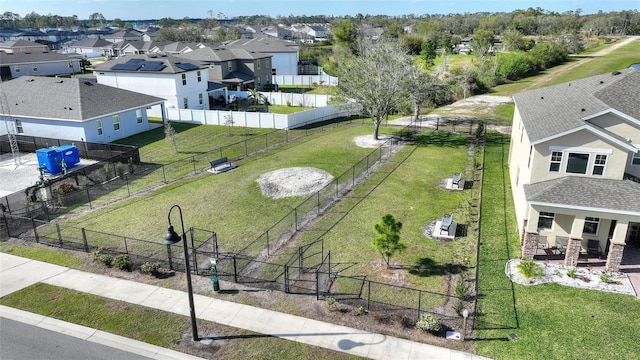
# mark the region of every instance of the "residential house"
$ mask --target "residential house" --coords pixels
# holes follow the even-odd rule
[[[107,41],[114,43],[118,43],[124,41],[143,40],[143,33],[136,30],[123,30],[121,31],[117,31],[113,33],[104,35],[102,38]]]
[[[72,57],[66,54],[53,53],[49,52],[23,52],[7,53],[0,51],[0,76],[3,80],[15,78],[27,75],[45,76],[66,75],[76,74],[81,72],[81,68],[80,59]]]
[[[99,83],[105,85],[158,97],[165,99],[167,108],[186,109],[209,109],[208,86],[209,77],[208,66],[199,62],[189,60],[163,53],[150,53],[152,54],[133,55],[107,61],[94,67],[94,73]],[[159,115],[153,112],[152,116]]]
[[[281,26],[270,26],[263,29],[262,32],[264,34],[278,39],[285,40],[291,39],[291,31]]]
[[[515,104],[509,158],[510,178],[522,248],[522,255],[531,259],[539,246],[551,251],[559,250],[564,253],[566,266],[576,266],[580,256],[589,251],[589,240],[595,240],[593,253],[601,252],[608,271],[616,271],[620,264],[625,246],[640,246],[640,70],[630,68],[544,88],[524,92],[514,95]]]
[[[250,52],[241,48],[227,48],[226,46],[216,47],[217,48],[206,47],[186,53],[180,55],[181,58],[189,59],[207,64],[209,69],[209,80],[220,83],[233,90],[242,91],[252,88],[263,89],[265,85],[271,82],[272,69],[271,62],[271,55],[257,52]]]
[[[269,37],[262,37],[264,38],[244,39],[235,40],[224,43],[225,48],[232,49],[243,49],[251,53],[261,53],[271,56],[271,67],[272,75],[297,75],[298,67],[297,69],[299,59],[298,54],[299,46],[294,42],[281,40]]]
[[[0,51],[7,53],[25,53],[44,52],[49,50],[48,46],[38,43],[32,41],[22,40],[13,40],[0,43]]]
[[[149,130],[149,124],[147,118],[147,107],[163,107],[164,99],[99,84],[78,78],[63,78],[24,76],[1,84],[0,89],[8,107],[2,107],[2,116],[13,123],[13,132],[19,134],[77,141],[102,142],[109,142]],[[3,125],[0,129],[0,134],[7,134],[7,128]]]
[[[66,48],[67,51],[73,53],[80,54],[87,58],[107,56],[113,56],[114,52],[114,44],[110,42],[103,39],[93,38],[86,38],[81,40],[75,41],[69,44]]]

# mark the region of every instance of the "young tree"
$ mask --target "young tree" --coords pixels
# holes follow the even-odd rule
[[[177,139],[176,132],[171,125],[167,120],[167,122],[164,127],[165,139],[170,139],[172,142],[176,153],[179,153],[177,146]]]
[[[225,121],[224,124],[228,126],[228,136],[232,136],[232,130],[234,123],[233,112],[230,112],[229,114],[224,117]]]
[[[406,52],[399,42],[389,42],[382,40],[377,41],[362,39],[357,42],[358,48],[358,57],[346,51],[336,52],[336,59],[341,65],[338,70],[340,80],[339,87],[339,94],[358,104],[364,114],[372,118],[374,123],[374,139],[379,140],[379,128],[383,119],[398,107],[405,99],[404,84],[405,78],[413,65],[411,57]]]
[[[406,249],[406,245],[400,242],[400,232],[402,228],[402,223],[398,221],[390,214],[386,214],[382,218],[380,222],[374,225],[374,230],[377,235],[373,242],[373,246],[381,255],[388,268],[390,265],[390,258],[396,253],[401,253]]]
[[[434,61],[437,55],[436,50],[436,46],[433,41],[432,41],[428,39],[424,41],[421,45],[421,54],[424,58],[426,67],[430,67],[434,65]]]
[[[449,98],[450,89],[440,79],[440,73],[436,72],[430,75],[422,69],[417,66],[413,66],[411,70],[407,75],[405,84],[407,96],[413,108],[415,121],[419,120],[420,111],[423,105],[439,105],[445,102]]]

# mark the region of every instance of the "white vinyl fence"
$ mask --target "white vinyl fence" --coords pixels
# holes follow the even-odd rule
[[[279,114],[260,112],[225,111],[209,110],[181,109],[167,109],[167,119],[171,121],[177,121],[213,125],[227,125],[258,128],[267,128],[282,129],[293,128],[308,124],[327,120],[339,117],[349,116],[349,112],[343,109],[339,109],[334,105],[328,106],[290,114]]]
[[[338,78],[327,75],[272,75],[272,83],[280,85],[298,85],[313,86],[311,85],[338,86]]]

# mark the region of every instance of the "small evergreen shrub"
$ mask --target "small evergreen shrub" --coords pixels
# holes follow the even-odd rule
[[[576,268],[572,268],[567,271],[567,276],[573,279],[575,279],[577,275],[577,271]]]
[[[453,307],[456,313],[460,316],[462,316],[462,313],[464,309],[464,303],[462,300],[458,300],[454,305]]]
[[[365,307],[360,306],[359,307],[355,309],[354,313],[356,316],[365,315],[367,312],[367,310],[363,308]]]
[[[149,275],[153,275],[157,273],[159,269],[160,265],[158,262],[146,262],[141,265],[140,266],[139,270],[143,273]]]
[[[108,254],[101,254],[97,256],[97,261],[109,267],[113,266],[112,265],[113,259],[114,259],[112,255]]]
[[[416,323],[415,327],[420,330],[427,331],[433,333],[437,333],[441,331],[442,327],[439,320],[433,315],[429,314],[423,314]]]
[[[113,259],[111,263],[112,266],[118,268],[118,269],[127,271],[131,269],[131,262],[130,258],[128,254],[121,254],[119,255],[118,255],[114,258]]]
[[[544,273],[544,269],[533,260],[523,259],[517,266],[517,268],[525,278],[526,280],[538,278],[542,277]]]
[[[600,278],[600,281],[604,283],[609,283],[611,281],[611,277],[610,275],[606,273],[602,273],[599,278]]]

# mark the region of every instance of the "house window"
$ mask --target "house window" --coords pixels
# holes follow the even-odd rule
[[[181,76],[182,80],[182,85],[187,85],[186,74],[182,74]]]
[[[114,131],[116,131],[120,130],[120,126],[119,115],[115,115],[112,117],[113,121],[113,125]]]
[[[597,235],[600,221],[600,218],[592,217],[585,217],[585,222],[584,226],[583,231],[584,234],[595,235]]]
[[[567,163],[566,172],[576,174],[586,174],[589,160],[589,154],[579,153],[569,153]]]
[[[183,98],[183,101],[184,109],[187,109],[188,107],[188,98],[184,97],[186,98]]]
[[[20,72],[20,67],[19,66],[15,66],[14,69],[15,72],[18,73]]]
[[[604,171],[607,159],[607,155],[599,154],[597,155],[596,155],[592,173],[592,175],[604,175]]]
[[[15,122],[16,132],[22,134],[20,133],[24,133],[24,131],[22,123],[20,119],[15,119]]]
[[[38,71],[38,68],[37,64],[33,64],[32,67],[33,71],[36,72]]]
[[[555,215],[554,213],[546,212],[540,212],[539,215],[538,224],[537,229],[551,230],[554,221]]]
[[[97,132],[99,136],[103,135],[103,131],[102,122],[101,120],[97,120],[96,122],[97,128]]]
[[[640,165],[640,150],[633,155],[632,162],[631,164],[634,165]]]
[[[199,104],[202,105],[203,103],[203,95],[201,92],[199,95],[198,93],[199,99]]]
[[[201,82],[202,78],[201,75],[201,71],[197,71],[197,81],[200,82]]]
[[[549,172],[559,172],[563,153],[561,152],[557,152],[553,151],[551,157]]]
[[[137,123],[139,124],[143,122],[143,116],[142,111],[141,109],[137,109],[136,112]]]

